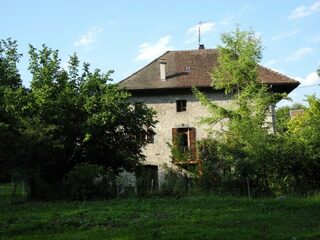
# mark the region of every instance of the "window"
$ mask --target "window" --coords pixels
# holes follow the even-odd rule
[[[143,103],[141,102],[135,102],[134,105],[134,110],[137,111],[141,110],[143,106]]]
[[[146,135],[146,139],[147,143],[154,143],[154,132],[150,130],[148,130]]]
[[[138,137],[139,141],[142,142],[150,143],[154,143],[154,134],[153,130],[150,130],[150,129],[146,131],[145,130],[141,131]]]
[[[179,149],[180,153],[186,153],[190,154],[190,159],[188,160],[195,160],[196,158],[196,135],[195,128],[173,128],[172,131],[173,146]]]
[[[176,103],[176,110],[177,112],[181,112],[186,111],[187,103],[187,101],[185,100],[177,100]]]
[[[181,152],[185,153],[188,152],[189,148],[188,130],[188,128],[178,128],[178,146]]]

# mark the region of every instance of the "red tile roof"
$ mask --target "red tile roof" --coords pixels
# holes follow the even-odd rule
[[[210,74],[213,67],[217,65],[217,57],[218,53],[216,49],[204,49],[202,50],[168,51],[164,54],[136,72],[119,83],[120,85],[128,90],[167,89],[201,87],[210,87],[212,80]],[[299,85],[298,81],[267,68],[259,66],[258,71],[258,80],[269,85],[280,85],[286,88],[288,92],[289,92]],[[167,62],[166,67],[166,81],[160,81],[160,73],[159,60],[164,58]]]

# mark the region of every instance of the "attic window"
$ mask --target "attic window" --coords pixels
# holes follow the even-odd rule
[[[184,69],[185,72],[190,72],[191,71],[191,67],[189,66],[185,66]]]
[[[185,100],[177,100],[176,103],[176,110],[177,112],[181,112],[186,111],[187,103],[187,101]]]

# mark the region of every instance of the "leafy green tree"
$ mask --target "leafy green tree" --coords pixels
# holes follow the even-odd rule
[[[275,115],[276,113],[276,132],[281,133],[283,133],[287,131],[288,127],[288,123],[290,119],[290,110],[295,110],[304,109],[306,108],[303,104],[297,103],[295,103],[291,106],[284,106],[277,109]]]
[[[27,90],[22,87],[22,82],[17,67],[21,55],[17,50],[17,42],[10,39],[0,41],[0,133],[0,177],[8,178],[9,176],[13,174],[13,169],[17,170],[19,165],[17,162],[18,158],[16,154],[21,146],[21,138],[19,130],[21,123],[21,118],[25,109],[24,98]]]
[[[212,70],[213,89],[224,89],[226,94],[231,94],[233,101],[233,107],[228,109],[220,106],[212,102],[202,93],[194,88],[194,93],[203,104],[208,107],[210,115],[202,119],[203,123],[214,125],[226,119],[226,130],[221,133],[215,134],[221,149],[230,163],[228,164],[233,170],[233,177],[238,178],[243,186],[250,184],[261,192],[269,192],[270,186],[268,179],[269,171],[272,160],[272,144],[273,138],[269,133],[270,126],[265,121],[269,113],[269,106],[276,103],[283,95],[271,93],[267,86],[257,81],[257,68],[262,56],[260,39],[256,38],[255,32],[240,31],[238,27],[235,31],[223,34],[221,38],[224,45],[218,47],[218,65]]]
[[[213,85],[215,89],[224,89],[226,94],[233,93],[239,93],[240,90],[252,84],[257,85],[257,68],[262,56],[261,52],[262,48],[260,39],[256,37],[255,33],[252,31],[241,31],[237,26],[236,30],[229,33],[225,33],[221,35],[221,39],[223,46],[218,46],[218,50],[219,54],[218,59],[218,67],[214,67],[211,75],[213,80]]]
[[[67,70],[62,68],[57,49],[56,52],[44,45],[40,51],[30,45],[30,64],[29,68],[33,77],[30,92],[30,104],[32,104],[32,113],[26,121],[26,137],[29,141],[29,165],[28,183],[31,196],[38,198],[52,198],[60,195],[60,187],[66,174],[74,168],[78,163],[85,162],[99,165],[116,173],[123,170],[132,171],[140,164],[144,157],[140,149],[147,143],[136,138],[143,130],[151,133],[155,123],[153,119],[154,112],[143,105],[135,109],[128,100],[129,94],[110,82],[111,71],[104,73],[97,69],[91,72],[88,63],[83,64],[83,71],[79,71],[79,61],[76,55],[71,56]]]
[[[76,166],[81,163],[97,164],[109,173],[116,174],[123,170],[132,171],[139,165],[144,158],[142,154],[142,147],[146,145],[146,141],[141,141],[138,137],[142,131],[154,135],[153,128],[155,123],[153,119],[155,112],[141,104],[137,109],[128,101],[130,95],[115,84],[111,83],[110,75],[112,71],[104,73],[97,69],[92,72],[88,63],[82,64],[84,69],[80,70],[77,54],[71,55],[67,69],[62,68],[59,52],[44,45],[39,50],[31,45],[29,50],[30,60],[29,69],[32,75],[31,88],[27,89],[23,88],[21,79],[17,68],[17,64],[21,55],[17,51],[17,42],[9,39],[0,43],[0,140],[0,177],[17,176],[25,181],[29,197],[39,199],[50,199],[62,196],[62,185],[67,174]]]
[[[298,115],[291,119],[288,125],[288,135],[286,136],[292,144],[298,146],[301,151],[300,155],[294,156],[295,159],[294,166],[298,166],[290,172],[293,177],[295,181],[294,185],[295,184],[300,192],[306,192],[310,190],[316,190],[320,188],[320,141],[319,142],[320,136],[320,99],[313,96],[308,96],[307,100],[309,104],[309,107],[305,109],[303,113]],[[288,164],[288,168],[292,166],[292,164]],[[292,171],[297,170],[299,171]]]
[[[144,105],[137,107],[132,106],[128,100],[130,95],[126,92],[122,90],[115,84],[107,83],[110,81],[109,76],[112,72],[103,75],[98,69],[92,73],[85,71],[80,88],[80,98],[83,105],[85,120],[82,125],[83,135],[82,141],[83,153],[82,157],[86,160],[118,171],[124,169],[130,171],[134,170],[144,156],[142,155],[141,148],[147,143],[137,138],[141,132],[150,130],[149,133],[153,134],[152,128],[154,127],[155,121],[153,120],[154,112],[149,109]]]

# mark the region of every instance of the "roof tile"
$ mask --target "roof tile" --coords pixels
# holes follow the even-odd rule
[[[204,49],[200,50],[169,51],[164,54],[136,72],[119,83],[121,86],[129,90],[161,89],[180,88],[203,87],[210,87],[212,80],[210,74],[213,67],[217,65],[217,61],[218,51],[215,49]],[[299,82],[289,77],[259,65],[258,72],[258,80],[264,83],[272,85],[281,85],[286,86],[290,85],[291,90],[298,86]],[[166,67],[166,81],[160,81],[160,73],[159,60],[164,58],[167,62]]]

